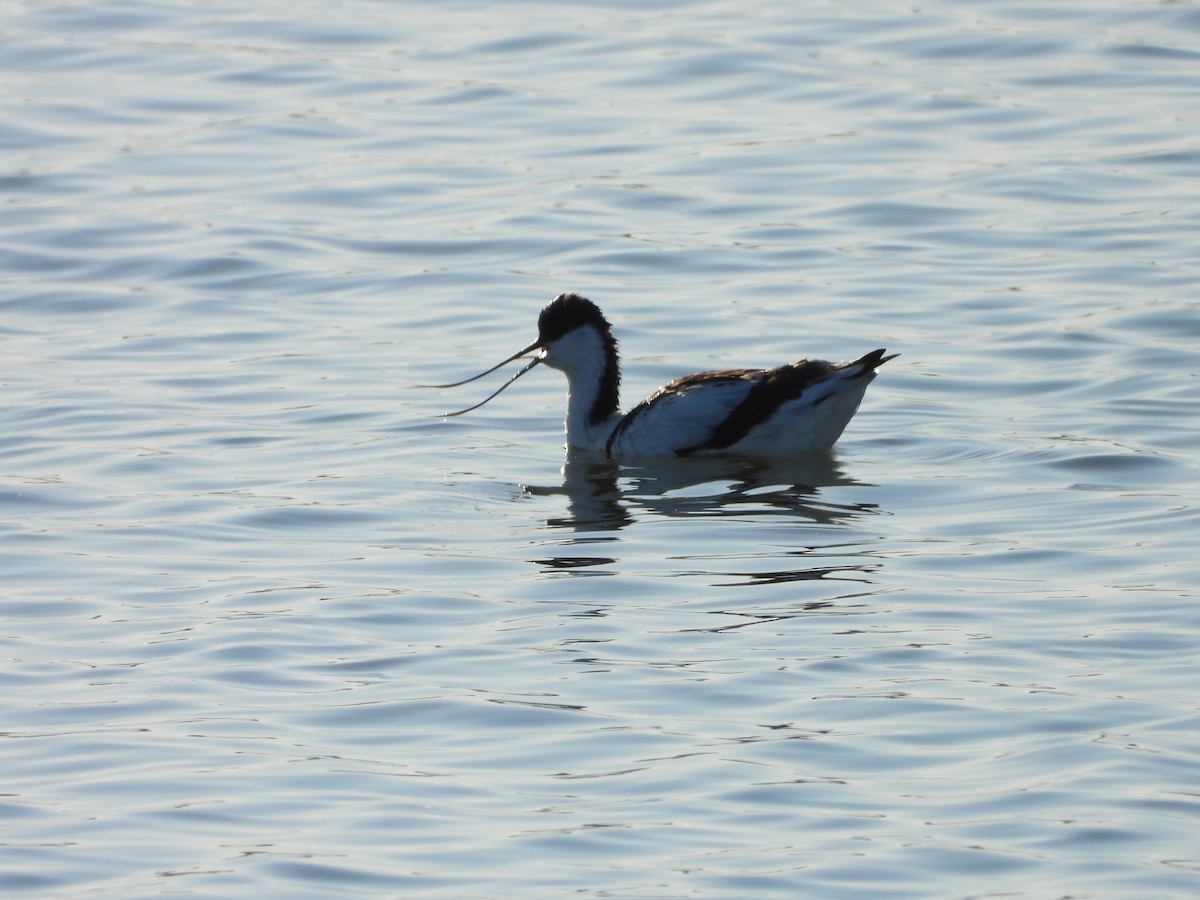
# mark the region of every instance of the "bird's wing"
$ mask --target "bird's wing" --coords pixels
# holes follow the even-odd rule
[[[729,370],[690,375],[667,384],[635,407],[622,419],[607,443],[608,455],[655,456],[674,456],[710,441],[715,430],[745,401],[756,385],[769,373],[765,370]]]
[[[796,412],[812,410],[851,384],[857,383],[856,402],[878,366],[892,358],[879,349],[847,364],[816,360],[802,360],[768,370],[731,370],[696,374],[671,382],[636,407],[617,425],[605,448],[609,456],[686,456],[701,451],[719,451],[732,447],[768,421],[785,403],[797,419]],[[853,409],[840,420],[829,443],[839,435]]]

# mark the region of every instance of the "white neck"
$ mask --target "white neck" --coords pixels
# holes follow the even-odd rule
[[[610,435],[621,417],[619,409],[597,424],[591,421],[590,414],[595,405],[598,393],[598,382],[580,376],[572,377],[568,373],[568,400],[565,424],[567,445],[574,448],[596,451],[603,451]]]
[[[564,372],[568,382],[568,399],[565,426],[568,447],[601,452],[621,416],[615,405],[615,396],[606,402],[600,397],[610,365],[615,365],[615,350],[609,351],[596,330],[584,327],[571,332],[556,341],[548,348],[544,358],[545,363]],[[607,403],[613,408],[606,410],[597,406],[598,401]],[[601,417],[597,420],[592,417],[598,411]],[[610,352],[614,357],[610,363]]]

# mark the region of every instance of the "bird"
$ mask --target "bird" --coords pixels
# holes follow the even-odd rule
[[[732,369],[694,373],[669,382],[624,414],[619,408],[620,360],[611,324],[594,302],[573,292],[557,295],[539,314],[537,340],[486,371],[457,382],[426,387],[451,388],[472,382],[532,353],[533,359],[482,402],[444,415],[457,417],[483,406],[536,366],[543,364],[564,373],[569,384],[565,428],[568,449],[620,460],[723,455],[782,457],[829,452],[856,411],[879,366],[896,357],[879,348],[847,363],[804,359],[768,369]]]

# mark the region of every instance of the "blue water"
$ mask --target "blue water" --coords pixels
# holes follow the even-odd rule
[[[1200,161],[1195,110],[1200,11],[1191,3],[671,3],[667,4],[27,2],[0,14],[0,660],[0,890],[17,896],[858,897],[1194,897],[1200,890],[1200,388]],[[830,460],[613,469],[563,457],[561,376],[542,368],[470,416],[439,417],[487,395],[484,382],[436,393],[414,385],[462,379],[530,343],[541,305],[567,289],[599,302],[622,340],[626,407],[672,377],[701,369],[895,351]]]

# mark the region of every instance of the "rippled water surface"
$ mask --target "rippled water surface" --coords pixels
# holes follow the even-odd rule
[[[1200,512],[1200,252],[1200,9],[1194,3],[694,3],[26,2],[0,13],[0,573],[0,889],[16,895],[775,897],[1194,897],[1200,890]],[[439,394],[414,387],[470,375],[532,341],[538,309],[560,290],[582,291],[605,308],[623,345],[627,405],[677,374],[894,350],[832,459],[610,468],[563,456],[561,376],[540,368],[481,411],[447,420],[438,413],[483,398],[486,382]]]

